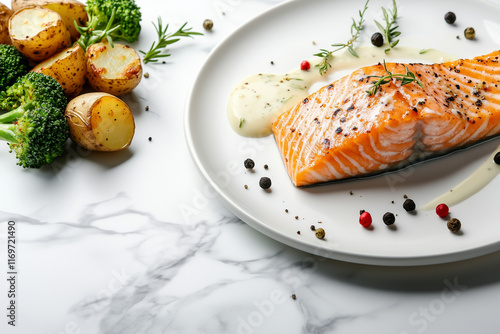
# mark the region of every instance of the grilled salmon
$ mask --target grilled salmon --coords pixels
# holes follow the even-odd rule
[[[396,63],[378,64],[361,68],[313,93],[298,104],[273,120],[272,130],[290,178],[297,187],[378,173],[390,170],[434,156],[440,155],[499,134],[500,130],[500,50],[487,55],[437,64]],[[373,94],[374,84],[382,77],[389,74],[414,74],[416,80],[404,83],[392,77]]]

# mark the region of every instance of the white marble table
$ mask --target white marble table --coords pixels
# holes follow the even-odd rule
[[[173,45],[166,64],[145,65],[150,77],[143,80],[135,92],[123,98],[134,108],[137,129],[133,144],[128,151],[113,155],[85,152],[70,144],[69,152],[51,167],[35,171],[20,170],[4,147],[0,152],[3,177],[0,199],[0,287],[0,333],[44,334],[109,333],[129,334],[150,333],[396,333],[499,333],[500,254],[496,253],[470,260],[440,265],[412,267],[385,267],[353,264],[322,258],[290,248],[255,231],[226,210],[191,161],[184,139],[183,126],[184,103],[200,65],[212,49],[240,25],[281,1],[277,0],[175,0],[155,1],[137,0],[143,9],[143,30],[154,36],[152,22],[159,15],[175,29],[187,21],[195,30],[203,31],[202,22],[209,17],[214,21],[214,30],[201,37]],[[6,244],[9,221],[15,221],[17,241],[16,327],[8,325],[9,292]],[[152,41],[142,40],[132,46],[145,50]],[[163,103],[150,103],[149,98],[164,95]]]

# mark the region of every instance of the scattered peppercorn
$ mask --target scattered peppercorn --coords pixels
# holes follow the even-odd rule
[[[312,231],[316,231],[314,230],[316,229],[314,225],[311,225],[310,228]]]
[[[383,216],[383,221],[386,225],[390,225],[394,224],[395,220],[395,218],[394,214],[390,212],[386,212]]]
[[[306,60],[305,60],[301,62],[300,69],[304,71],[308,71],[310,68],[310,63]]]
[[[149,111],[149,106],[146,106],[145,109],[145,111]]]
[[[244,188],[247,189],[248,189],[248,185],[244,185]]]
[[[244,162],[244,164],[245,168],[250,170],[254,168],[255,166],[255,164],[253,160],[249,158],[247,158]]]
[[[267,164],[265,164],[264,167],[265,170],[269,170],[267,169],[269,168]]]
[[[323,228],[318,228],[315,232],[316,237],[319,239],[323,239],[325,236],[325,232]]]
[[[471,40],[475,38],[475,32],[474,28],[470,27],[469,27],[464,30],[464,35],[467,39]]]
[[[403,208],[408,212],[414,211],[416,207],[415,202],[411,199],[406,199],[404,203],[403,204]]]
[[[152,141],[152,137],[150,137],[147,139],[151,142]]]
[[[460,231],[461,227],[461,221],[456,218],[452,218],[447,222],[447,226],[450,231],[454,233]]]
[[[362,213],[359,218],[359,222],[362,226],[366,228],[370,226],[372,223],[372,218],[370,214],[371,213],[365,212]]]
[[[293,294],[291,296],[293,300],[296,300],[296,296],[297,295]]]
[[[144,72],[144,77],[147,78],[149,78],[149,74],[147,71],[145,74]]]
[[[384,41],[383,36],[381,33],[377,32],[371,36],[371,42],[374,46],[379,47],[380,47],[383,45]]]
[[[299,234],[301,234],[300,229],[298,232],[297,230],[297,234],[301,235]]]
[[[209,19],[206,19],[203,23],[203,28],[208,31],[210,31],[213,27],[213,21]]]
[[[500,165],[500,152],[497,152],[494,157],[494,162],[498,165]]]
[[[259,181],[259,186],[263,189],[269,189],[271,186],[271,179],[268,177],[261,177]]]
[[[442,203],[442,204],[437,205],[435,210],[437,215],[442,218],[446,217],[449,213],[449,208],[446,204]]]
[[[446,23],[451,24],[455,23],[456,19],[456,15],[452,12],[448,12],[446,13],[444,18],[445,18]]]

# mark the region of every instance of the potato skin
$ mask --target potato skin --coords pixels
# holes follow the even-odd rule
[[[85,4],[75,0],[11,0],[11,9],[14,11],[27,7],[36,6],[42,6],[57,12],[61,17],[71,35],[72,41],[76,41],[79,37],[79,34],[74,25],[74,19],[80,26],[84,26],[87,21],[87,14],[85,10]]]
[[[44,7],[35,6],[23,8],[15,12],[9,19],[9,31],[12,43],[15,47],[29,59],[35,62],[40,62],[63,50],[71,45],[71,37],[66,27],[59,14]],[[43,29],[37,33],[30,36],[25,30],[29,31],[29,27],[33,22]]]
[[[86,51],[87,65],[87,77],[89,85],[95,90],[105,92],[117,96],[123,95],[129,93],[140,83],[142,76],[142,67],[140,58],[135,50],[126,45],[115,43],[113,48],[107,43],[96,43],[89,46]]]
[[[80,146],[86,149],[96,151],[116,151],[124,149],[131,144],[135,130],[135,125],[132,113],[127,105],[117,97],[110,94],[99,92],[81,94],[70,101],[66,108],[65,115],[69,125],[70,131],[70,138]]]
[[[12,44],[8,28],[8,22],[14,11],[9,8],[1,3],[0,4],[0,44]]]
[[[37,65],[30,71],[39,72],[52,77],[60,83],[67,97],[71,99],[80,93],[86,81],[86,70],[85,53],[81,47],[77,44],[72,47],[66,49]]]

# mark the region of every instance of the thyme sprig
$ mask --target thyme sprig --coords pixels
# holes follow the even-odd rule
[[[385,26],[375,20],[375,22],[379,29],[382,34],[389,45],[389,48],[385,49],[385,53],[389,52],[393,48],[399,43],[399,39],[395,39],[402,33],[396,30],[400,27],[396,25],[397,18],[398,16],[397,5],[395,0],[393,0],[393,10],[388,10],[382,6],[382,10],[384,18]]]
[[[169,57],[172,54],[161,53],[163,49],[170,45],[179,41],[181,37],[192,37],[195,35],[203,35],[202,33],[196,32],[191,31],[192,28],[185,29],[187,22],[182,25],[176,32],[171,34],[166,34],[169,26],[168,23],[163,29],[161,17],[158,17],[158,26],[153,22],[155,28],[158,36],[158,42],[153,42],[150,48],[147,52],[140,50],[141,53],[144,54],[143,61],[145,64],[151,62],[157,62],[159,58]]]
[[[350,29],[351,37],[346,43],[340,43],[332,44],[333,50],[320,49],[320,51],[313,56],[321,57],[323,58],[321,62],[315,66],[319,68],[320,75],[326,73],[331,66],[330,61],[332,54],[343,49],[347,48],[350,53],[355,57],[359,57],[355,51],[353,47],[353,43],[357,40],[363,27],[364,19],[364,15],[368,7],[369,0],[367,0],[364,6],[363,10],[359,10],[359,18],[357,22],[353,17],[352,20],[352,24]]]
[[[386,84],[390,83],[394,79],[400,81],[402,86],[408,84],[412,82],[416,82],[421,88],[424,85],[416,78],[415,74],[408,69],[406,65],[404,65],[406,72],[405,74],[397,74],[390,72],[387,68],[385,60],[384,59],[383,64],[384,69],[388,75],[382,76],[368,76],[371,78],[378,78],[378,80],[372,85],[370,89],[366,91],[370,97],[371,96],[375,95],[380,88],[380,86]]]

